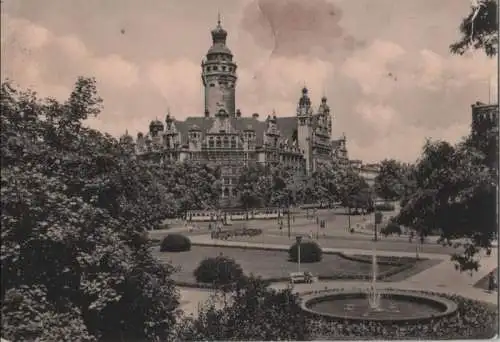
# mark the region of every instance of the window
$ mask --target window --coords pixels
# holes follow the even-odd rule
[[[212,148],[214,147],[214,142],[213,137],[210,137],[209,140],[209,147]]]
[[[216,147],[220,148],[221,146],[221,141],[220,137],[217,137],[216,140]]]
[[[225,197],[229,197],[229,189],[227,188],[225,188],[223,192],[223,196]]]
[[[233,136],[231,140],[231,148],[236,148],[237,144],[236,143],[236,138]]]
[[[216,67],[215,65],[213,68],[213,71],[217,71],[218,69],[217,65]]]
[[[223,140],[223,145],[225,148],[229,147],[229,140],[227,136],[225,136]]]
[[[211,71],[211,67],[209,66],[207,66],[206,71],[209,72]]]
[[[233,187],[232,192],[233,197],[237,197],[237,191],[235,187],[234,189]]]
[[[212,83],[211,82],[210,87],[215,87],[215,85],[216,84]]]
[[[222,71],[226,71],[226,66],[222,66]]]

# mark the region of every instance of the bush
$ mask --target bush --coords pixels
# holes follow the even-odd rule
[[[189,251],[191,248],[191,242],[189,238],[181,234],[168,234],[163,240],[161,244],[160,251],[163,252],[176,252]]]
[[[300,244],[300,262],[310,263],[315,262],[321,261],[322,255],[322,250],[320,246],[316,242],[312,241],[305,241]],[[296,242],[289,248],[289,255],[290,261],[298,262],[298,247]]]
[[[400,235],[402,234],[402,230],[400,226],[396,223],[391,221],[391,222],[388,223],[387,226],[381,229],[381,233],[387,236],[388,235],[396,234]]]
[[[234,259],[222,255],[220,256],[207,258],[201,261],[198,267],[195,269],[194,274],[197,282],[204,283],[211,283],[217,285],[224,285],[231,284],[243,277],[243,271],[240,265],[236,263]]]
[[[375,205],[375,210],[380,211],[393,211],[395,210],[395,206],[393,204],[389,203],[380,203]]]

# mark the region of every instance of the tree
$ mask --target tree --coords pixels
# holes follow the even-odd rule
[[[393,159],[385,160],[381,161],[380,168],[378,175],[375,177],[374,188],[377,195],[386,200],[396,200],[400,199],[403,194],[404,189],[404,185],[405,171],[403,165],[397,161]]]
[[[484,155],[463,142],[454,147],[446,142],[433,142],[429,141],[424,146],[423,155],[415,167],[415,191],[407,200],[397,218],[398,222],[416,230],[421,236],[425,236],[431,231],[440,231],[442,242],[459,248],[452,258],[461,270],[476,270],[479,266],[476,256],[480,249],[490,247],[496,231],[496,207],[497,171],[488,167],[484,162]],[[452,241],[456,239],[464,239],[464,242]]]
[[[264,175],[264,171],[262,167],[258,164],[251,164],[243,169],[238,179],[237,183],[236,188],[239,198],[241,205],[247,210],[250,208],[255,208],[260,206],[264,202],[263,197],[266,193],[261,192],[261,187]]]
[[[2,176],[1,183],[2,230],[1,252],[2,282],[1,287],[2,327],[6,338],[13,340],[119,340],[124,338],[157,340],[166,338],[175,323],[178,295],[170,276],[174,268],[159,263],[150,253],[150,246],[143,233],[157,225],[162,213],[169,211],[172,203],[169,196],[163,194],[148,164],[134,158],[126,148],[112,137],[82,126],[82,121],[99,113],[101,103],[93,79],[79,78],[68,100],[62,103],[51,99],[38,99],[35,93],[18,91],[8,82],[2,83],[0,96]],[[27,317],[33,318],[33,324],[15,327]]]
[[[218,309],[213,304],[201,309],[197,319],[185,321],[179,333],[178,340],[188,341],[211,340],[231,340],[235,341],[248,340],[274,341],[279,340],[307,340],[310,335],[306,320],[300,305],[299,295],[294,293],[291,288],[280,290],[270,289],[268,283],[252,276],[248,278],[243,278],[234,286],[231,304]]]
[[[461,35],[461,39],[451,45],[450,49],[453,53],[462,55],[471,48],[476,49],[482,49],[487,55],[491,57],[496,55],[498,51],[498,20],[497,16],[498,10],[498,4],[497,0],[475,0],[470,12],[462,21],[459,28]]]

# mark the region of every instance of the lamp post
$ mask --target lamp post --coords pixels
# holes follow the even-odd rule
[[[300,272],[301,256],[301,246],[302,236],[296,236],[297,249],[297,253],[298,259],[297,257],[298,263],[298,272]]]
[[[381,224],[383,216],[383,215],[380,211],[376,211],[375,214],[374,234],[374,241],[376,241],[378,240],[377,229],[377,225]]]

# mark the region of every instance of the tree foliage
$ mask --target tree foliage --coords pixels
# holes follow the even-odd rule
[[[258,278],[251,277],[240,279],[233,289],[231,303],[219,309],[212,305],[201,309],[197,319],[185,321],[180,331],[178,339],[184,341],[218,341],[225,340],[232,341],[255,340],[260,341],[295,340],[308,340],[310,336],[305,316],[300,306],[300,300],[297,294],[290,288],[279,290],[269,289],[268,283]]]
[[[496,208],[497,170],[491,168],[485,163],[486,157],[482,152],[465,143],[454,146],[446,142],[434,142],[428,141],[424,147],[422,156],[414,169],[415,191],[405,201],[397,218],[398,222],[418,231],[420,235],[426,235],[431,231],[440,231],[443,243],[451,244],[452,239],[465,239],[463,243],[454,242],[455,246],[461,248],[452,256],[461,270],[477,270],[479,265],[476,256],[480,249],[490,247],[496,231]]]
[[[397,200],[401,198],[403,194],[407,174],[405,166],[401,163],[393,159],[386,159],[381,162],[379,172],[375,178],[374,189],[377,195],[383,199],[388,200]]]
[[[119,339],[123,338],[156,340],[164,338],[175,322],[178,296],[170,276],[173,268],[159,264],[151,255],[149,243],[144,238],[144,231],[155,227],[164,214],[171,210],[171,198],[163,193],[149,166],[134,157],[114,138],[83,126],[82,121],[99,113],[101,105],[93,79],[79,78],[68,100],[62,103],[52,99],[38,99],[35,93],[19,91],[8,82],[1,84],[1,154],[2,158],[1,201],[2,210],[1,253],[2,279],[1,293],[2,303],[2,327],[6,338],[14,340],[68,340]],[[26,316],[33,319],[32,324],[26,322]],[[21,320],[27,325],[16,328]]]
[[[450,45],[450,49],[453,53],[462,55],[471,48],[476,49],[482,49],[490,57],[495,56],[498,52],[498,0],[476,0],[476,5],[471,7],[471,11],[462,21],[459,28],[461,35],[460,40]]]

